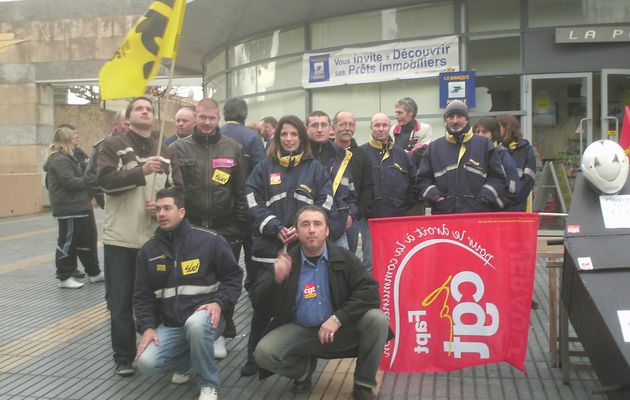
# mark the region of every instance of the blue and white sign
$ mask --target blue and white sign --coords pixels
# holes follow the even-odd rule
[[[465,103],[470,109],[475,107],[475,71],[459,71],[457,72],[443,72],[439,74],[440,96],[440,108],[445,108],[452,100],[459,100]]]
[[[326,54],[324,55],[311,56],[309,59],[309,82],[327,82],[330,78],[329,56]]]
[[[329,53],[307,54],[303,55],[303,70],[302,83],[304,88],[311,88],[363,83],[377,82],[435,76],[441,71],[455,70],[459,68],[459,53],[457,36],[447,36],[432,39],[392,43],[379,46],[363,48],[347,48]]]

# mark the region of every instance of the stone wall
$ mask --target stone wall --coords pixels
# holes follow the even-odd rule
[[[104,2],[88,0],[31,0],[15,2],[0,2],[0,30],[3,40],[16,40],[11,45],[0,49],[0,145],[0,194],[0,216],[38,212],[44,203],[42,166],[46,157],[46,149],[51,140],[54,125],[60,118],[89,132],[82,142],[84,147],[89,148],[94,138],[102,134],[107,123],[107,116],[83,109],[77,113],[70,111],[56,115],[54,110],[52,82],[65,82],[69,84],[97,79],[100,66],[110,58],[126,34],[137,20],[146,10],[151,0],[119,0]],[[96,120],[88,124],[88,114]]]
[[[120,107],[107,110],[103,110],[101,106],[96,104],[78,105],[55,105],[54,110],[54,127],[64,123],[74,126],[79,136],[79,146],[89,155],[91,152],[92,146],[104,136],[110,133],[116,111],[120,108],[124,113],[124,102],[120,102]],[[156,109],[156,117],[161,116],[166,119],[164,133],[165,138],[175,132],[174,115],[183,103],[177,100],[160,100],[158,105],[158,99],[153,99]],[[155,130],[159,130],[161,121],[156,119],[155,126]]]

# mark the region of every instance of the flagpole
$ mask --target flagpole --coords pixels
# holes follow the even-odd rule
[[[171,64],[169,73],[169,77],[166,89],[163,95],[165,99],[172,87],[172,82],[174,74],[176,58],[171,59]],[[165,125],[165,118],[161,118],[160,125],[160,132],[157,153],[158,157],[160,154],[163,140]]]
[[[172,82],[174,74],[176,57],[171,59],[171,64],[169,73],[169,77],[166,89],[162,97],[166,98],[167,94],[169,93],[172,86]],[[160,117],[160,132],[158,140],[157,154],[156,155],[160,157],[163,140],[165,125],[165,117]],[[156,194],[155,189],[156,181],[155,176],[152,180],[151,195],[152,201]]]

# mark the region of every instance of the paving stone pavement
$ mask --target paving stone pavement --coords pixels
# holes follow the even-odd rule
[[[178,386],[169,383],[170,376],[147,377],[139,374],[131,378],[121,378],[114,374],[109,335],[109,319],[103,302],[104,284],[88,284],[80,290],[60,290],[55,279],[53,254],[56,243],[57,224],[48,212],[36,215],[0,219],[0,373],[0,400],[11,399],[197,399],[199,390],[193,382]],[[593,395],[591,391],[600,385],[592,369],[572,369],[570,385],[562,385],[560,369],[551,367],[548,352],[548,273],[540,261],[537,266],[534,298],[542,306],[532,312],[525,376],[505,363],[480,366],[448,373],[406,374],[384,373],[379,398],[396,400],[401,399],[605,399],[603,395]],[[309,394],[297,396],[288,391],[290,380],[276,376],[260,381],[256,377],[242,378],[238,372],[246,357],[246,346],[251,310],[247,296],[243,294],[235,312],[235,321],[239,335],[227,341],[228,357],[219,362],[221,373],[220,399],[309,399]],[[314,379],[318,379],[327,365],[326,360],[320,360]],[[348,398],[347,394],[337,395],[324,394],[323,399]],[[97,219],[101,226],[102,212],[97,212]]]

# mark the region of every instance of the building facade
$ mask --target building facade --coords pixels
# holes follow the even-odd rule
[[[630,104],[630,3],[622,0],[451,0],[428,2],[334,16],[287,26],[214,49],[206,56],[203,73],[204,92],[221,101],[233,96],[243,96],[249,103],[251,119],[290,114],[302,116],[313,110],[323,110],[332,115],[342,109],[351,110],[358,118],[357,134],[359,143],[369,140],[369,116],[381,111],[393,116],[394,102],[405,95],[414,98],[419,106],[418,117],[433,126],[435,138],[443,132],[438,75],[401,79],[395,71],[383,81],[304,88],[305,54],[331,54],[351,47],[350,53],[366,52],[384,45],[400,46],[454,36],[459,52],[457,70],[471,70],[476,72],[476,107],[472,109],[471,117],[509,113],[520,119],[526,137],[535,147],[542,162],[551,161],[563,165],[569,180],[575,175],[582,148],[597,138],[618,138],[624,105]]]

